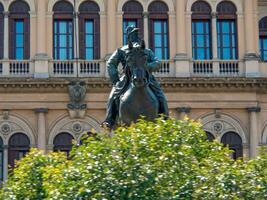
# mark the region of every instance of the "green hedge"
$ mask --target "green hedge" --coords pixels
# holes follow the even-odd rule
[[[46,155],[36,150],[32,150],[25,158],[18,162],[18,166],[1,192],[2,199],[9,200],[29,199],[34,200],[44,199],[65,200],[101,200],[138,200],[205,199],[223,200],[228,199],[254,199],[259,200],[267,199],[267,159],[266,154],[254,160],[246,161],[235,161],[229,158],[230,151],[217,142],[208,142],[205,133],[201,128],[200,124],[192,121],[178,121],[173,119],[165,120],[158,119],[156,123],[148,122],[141,120],[130,127],[122,127],[117,129],[113,137],[101,134],[94,138],[90,138],[83,141],[83,145],[75,147],[71,153],[71,159],[67,160],[63,154],[54,153]]]

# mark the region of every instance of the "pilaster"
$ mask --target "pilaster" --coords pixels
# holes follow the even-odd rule
[[[47,149],[46,148],[46,118],[45,114],[48,113],[48,109],[46,108],[36,108],[38,109],[34,109],[34,111],[37,115],[37,126],[38,132],[37,141],[37,145],[38,149],[43,150],[45,153]]]
[[[257,149],[259,144],[258,131],[258,114],[261,110],[261,108],[259,107],[248,107],[247,110],[249,114],[250,122],[250,134],[249,132],[250,138],[250,146],[249,150],[250,158],[255,158],[257,155]]]

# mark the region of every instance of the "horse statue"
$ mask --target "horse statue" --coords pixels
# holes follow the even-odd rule
[[[119,118],[122,123],[129,126],[132,122],[136,122],[142,115],[146,120],[151,121],[158,117],[159,105],[158,100],[153,92],[149,86],[148,72],[145,68],[146,60],[145,48],[145,44],[131,43],[130,41],[129,46],[129,50],[126,54],[126,73],[128,74],[129,82],[127,87],[124,93],[120,96],[119,101]]]

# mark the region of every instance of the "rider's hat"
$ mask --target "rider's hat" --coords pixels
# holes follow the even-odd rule
[[[132,25],[130,27],[129,25],[126,29],[127,36],[128,36],[133,33],[136,32],[140,31],[139,30],[139,28],[137,28]]]

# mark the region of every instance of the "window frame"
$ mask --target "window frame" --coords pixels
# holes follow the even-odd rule
[[[157,10],[150,9],[151,8],[153,3],[155,3],[155,4],[160,2],[165,4],[166,8],[168,8],[166,4],[164,2],[158,1],[154,1],[149,5],[149,21],[148,19],[149,27],[149,45],[150,49],[155,52],[154,35],[154,21],[160,20],[165,21],[166,21],[167,29],[167,58],[164,59],[167,60],[170,58],[170,47],[169,30],[169,20],[168,11],[166,10],[159,11]]]
[[[100,58],[100,17],[98,13],[79,13],[79,55],[80,59],[86,60],[86,34],[85,25],[86,21],[92,21],[93,23],[93,60],[101,59]]]
[[[65,18],[54,18],[53,23],[53,59],[56,60],[63,60],[59,58],[56,58],[56,52],[58,56],[59,54],[60,56],[59,52],[61,47],[60,46],[56,46],[55,42],[55,34],[57,37],[57,43],[59,43],[60,34],[55,32],[55,23],[57,23],[58,25],[57,30],[59,30],[59,24],[61,22],[69,23],[70,21],[72,24],[72,29],[71,33],[72,39],[72,45],[70,48],[69,44],[69,40],[68,42],[69,36],[69,27],[68,29],[67,27],[66,34],[66,55],[67,53],[66,57],[68,57],[64,60],[73,60],[74,58],[74,28],[73,19]],[[69,57],[67,56],[71,53],[71,56]],[[68,25],[66,26],[68,27]],[[71,51],[70,50],[71,47]]]
[[[217,20],[216,25],[217,33],[216,38],[217,36],[217,46],[218,58],[222,60],[238,60],[239,58],[239,53],[238,34],[238,28],[237,13],[236,15],[237,10],[235,5],[232,2],[228,1],[221,1],[217,6],[217,10],[216,8],[217,14]],[[220,43],[218,35],[219,37],[218,23],[222,23],[220,25],[221,27],[223,21],[230,21],[234,22],[235,33],[235,39],[234,37],[235,43],[235,59],[233,56],[233,47],[232,43],[233,39],[232,40],[233,32],[230,32],[230,39],[231,37],[230,44],[231,44],[229,48],[230,48],[230,53],[232,58],[228,59],[224,59],[223,56],[223,51],[224,47],[221,44],[220,46],[218,45],[223,43],[221,43],[223,39],[222,34],[222,32],[220,32]],[[221,29],[222,31],[222,26]],[[220,52],[219,50],[220,48]]]
[[[192,41],[192,56],[194,60],[211,60],[213,59],[212,44],[212,24],[210,20],[208,19],[192,19],[191,25],[192,27],[192,35],[191,33]],[[197,42],[198,35],[200,35],[201,34],[196,34],[197,26],[193,24],[197,23],[195,22],[208,23],[209,30],[208,34],[206,30],[206,25],[204,25],[204,33],[202,34],[204,37],[204,47],[198,47]],[[204,50],[204,59],[198,59],[198,50],[199,48],[203,48]],[[207,46],[207,39],[208,37],[209,47],[207,47]],[[208,56],[208,50],[209,52],[209,59]],[[193,30],[194,27],[194,32]]]
[[[236,20],[230,19],[232,18],[229,18],[225,19],[221,19],[217,20],[216,26],[217,30],[217,46],[218,58],[222,60],[237,60],[239,59],[238,44],[238,36],[237,25]],[[234,31],[233,33],[232,26],[230,26],[229,33],[230,34],[226,34],[230,37],[230,46],[228,47],[223,46],[223,37],[224,33],[221,31],[223,30],[222,25],[223,22],[233,22],[234,24],[235,33]],[[230,50],[230,59],[225,59],[223,55],[224,54],[224,50],[225,48],[229,48]],[[234,38],[235,42],[235,46],[233,46],[233,35],[235,36]],[[218,29],[218,28],[218,24],[220,27],[220,33]],[[234,56],[233,49],[235,49],[235,54]]]
[[[28,153],[30,150],[30,139],[27,134],[20,132],[16,132],[18,133],[14,133],[9,139],[8,144],[8,163],[10,167],[11,165],[11,169],[14,168],[15,164],[16,157],[20,157],[21,153],[24,155]],[[20,137],[19,139],[21,143],[22,144],[16,145],[12,144],[12,139],[16,136]],[[21,140],[21,136],[26,140],[22,141]],[[26,143],[28,144],[23,144]]]
[[[4,17],[5,19],[4,13],[4,9],[2,4],[0,2],[0,59],[3,59],[4,57]]]
[[[24,48],[23,53],[23,60],[26,60],[30,58],[30,18],[29,14],[23,13],[13,13],[11,12],[9,16],[9,58],[11,59],[15,59],[16,61],[16,21],[23,21],[24,23],[24,29],[23,48]]]
[[[259,46],[260,56],[261,62],[265,62],[266,64],[267,60],[267,56],[265,59],[264,55],[265,51],[267,55],[267,44],[265,48],[264,44],[264,40],[266,40],[267,41],[267,20],[267,16],[266,16],[262,18],[261,19],[259,22]],[[262,22],[266,23],[266,24],[263,25],[263,27],[261,27],[261,23],[264,23]]]

